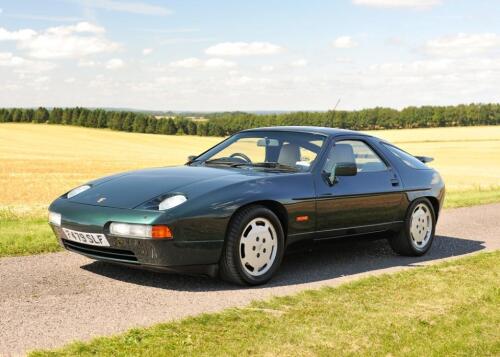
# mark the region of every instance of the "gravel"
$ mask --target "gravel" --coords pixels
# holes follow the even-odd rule
[[[396,256],[390,249],[385,240],[350,240],[324,245],[317,249],[287,255],[278,274],[270,284],[256,288],[239,288],[214,279],[148,272],[94,261],[73,253],[65,252],[23,257],[0,258],[0,355],[21,355],[32,349],[59,347],[74,340],[87,340],[97,336],[115,334],[133,327],[146,326],[201,313],[217,311],[229,307],[246,305],[253,300],[288,294],[325,285],[333,286],[367,275],[386,273],[481,251],[500,249],[500,204],[489,205],[447,210],[442,213],[437,229],[437,237],[431,250],[424,257],[412,258]]]

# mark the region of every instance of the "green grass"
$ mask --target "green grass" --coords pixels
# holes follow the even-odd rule
[[[36,209],[19,210],[5,209],[0,209],[0,257],[9,256],[15,256],[36,254],[57,251],[61,249],[54,234],[47,221],[46,210],[40,207]]]
[[[479,187],[474,190],[462,191],[451,191],[446,193],[444,208],[448,208],[465,207],[484,204],[495,203],[500,202],[500,186],[495,186],[488,188],[483,188]]]
[[[232,308],[219,313],[206,314],[176,322],[160,324],[149,328],[136,328],[118,336],[98,338],[90,342],[76,342],[58,350],[33,352],[31,356],[129,356],[218,356],[264,355],[301,356],[364,355],[379,356],[498,356],[500,352],[500,267],[500,251],[472,256],[432,266],[416,268],[395,274],[366,278],[334,288],[307,291],[291,296],[277,298],[263,302],[255,302],[246,308]]]
[[[45,218],[41,213],[42,209],[37,209],[35,213],[16,213],[6,210],[0,210],[0,257],[7,256],[13,256],[34,254],[58,251],[60,248]],[[500,202],[500,187],[493,187],[488,189],[478,188],[473,191],[457,191],[447,192],[444,207],[449,208],[463,207],[491,203]]]
[[[4,218],[0,216],[0,257],[7,256],[11,256],[26,255],[58,251],[60,248],[54,234],[48,224],[46,218],[26,218],[22,219],[16,218]]]

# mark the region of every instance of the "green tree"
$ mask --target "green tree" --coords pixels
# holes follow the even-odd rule
[[[34,116],[34,118],[33,119],[35,123],[45,123],[48,121],[49,117],[49,113],[46,108],[40,107],[35,111]]]

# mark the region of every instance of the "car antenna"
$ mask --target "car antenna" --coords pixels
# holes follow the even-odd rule
[[[334,111],[335,111],[341,100],[340,96],[336,103],[333,109],[331,110]]]

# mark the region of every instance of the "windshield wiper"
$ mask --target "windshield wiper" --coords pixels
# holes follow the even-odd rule
[[[226,158],[218,158],[216,159],[208,160],[203,163],[206,165],[223,165],[232,166],[236,164],[238,164],[239,163],[233,160],[229,160]]]
[[[295,172],[299,171],[297,168],[277,162],[262,162],[258,163],[235,163],[230,166],[233,167],[248,166],[253,167],[266,168],[282,170],[287,171],[291,171]]]

